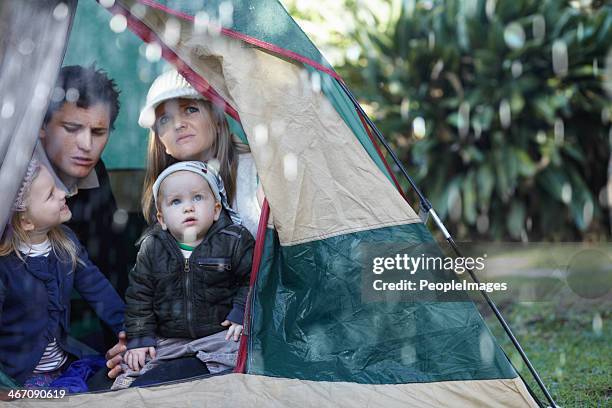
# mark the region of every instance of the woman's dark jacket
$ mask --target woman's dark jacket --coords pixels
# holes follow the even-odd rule
[[[225,320],[242,324],[248,291],[254,244],[254,239],[245,227],[234,223],[224,214],[211,227],[200,244],[194,249],[189,259],[185,259],[172,235],[156,224],[142,241],[136,264],[129,275],[129,285],[126,295],[126,328],[128,340],[128,349],[156,345],[155,337],[201,338],[226,329],[219,324]]]
[[[26,257],[24,263],[14,254],[0,258],[0,369],[21,384],[29,377],[40,360],[47,345],[55,338],[63,350],[79,358],[83,352],[69,339],[70,325],[70,302],[73,286],[92,307],[100,318],[117,333],[123,329],[124,304],[114,289],[96,266],[89,259],[86,252],[69,228],[61,227],[78,247],[78,255],[84,264],[78,264],[74,272],[70,261],[59,260],[52,250],[48,256]]]

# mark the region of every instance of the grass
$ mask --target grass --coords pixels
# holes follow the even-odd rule
[[[612,407],[612,328],[611,324],[612,310],[612,301],[608,299],[594,301],[568,296],[561,296],[555,302],[523,303],[507,304],[503,309],[504,316],[559,407]],[[490,327],[515,366],[534,391],[540,390],[516,350],[493,315],[489,313],[486,319]],[[541,402],[547,401],[539,391]]]

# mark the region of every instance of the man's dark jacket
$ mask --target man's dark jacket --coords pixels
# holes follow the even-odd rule
[[[156,345],[155,337],[201,338],[226,329],[219,324],[225,320],[240,324],[243,322],[245,305],[249,287],[249,280],[253,253],[254,239],[245,227],[233,223],[223,211],[221,216],[211,227],[200,244],[194,249],[189,259],[185,259],[172,235],[157,225],[142,240],[136,263],[129,276],[129,285],[126,295],[126,326],[129,349]]]
[[[109,176],[103,162],[99,160],[93,171],[95,170],[100,187],[88,189],[80,189],[76,195],[67,199],[67,203],[72,213],[72,219],[66,223],[75,233],[88,252],[90,258],[111,282],[122,298],[127,285],[127,272],[133,261],[129,257],[127,249],[134,244],[125,241],[124,225],[113,223],[114,214],[117,210],[117,205],[111,187]]]

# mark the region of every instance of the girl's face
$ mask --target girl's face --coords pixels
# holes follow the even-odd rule
[[[32,183],[28,197],[26,200],[27,208],[21,220],[24,230],[29,233],[34,233],[45,234],[52,228],[71,219],[72,215],[66,203],[65,197],[66,193],[61,189],[56,186],[53,178],[49,171],[45,166],[41,166],[39,173]]]
[[[192,160],[208,161],[213,158],[213,147],[216,136],[216,131],[211,114],[205,106],[196,100],[180,98],[169,100],[159,105],[155,111],[155,130],[167,153],[179,161]]]

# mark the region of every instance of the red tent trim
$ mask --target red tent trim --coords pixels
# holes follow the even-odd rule
[[[250,278],[248,298],[246,304],[244,320],[244,328],[240,343],[236,366],[233,372],[240,373],[246,373],[246,362],[248,354],[248,338],[250,334],[251,312],[250,307],[253,295],[253,291],[257,278],[261,262],[265,241],[268,220],[270,211],[267,199],[264,199],[258,227]]]
[[[184,62],[177,54],[164,44],[157,34],[141,21],[135,17],[121,5],[116,4],[109,10],[114,14],[121,14],[125,16],[127,20],[129,29],[140,37],[145,42],[149,43],[156,42],[162,49],[162,57],[175,65],[179,73],[200,93],[214,104],[222,107],[224,111],[240,123],[240,118],[238,113],[207,81]]]
[[[342,81],[341,77],[332,69],[325,66],[309,58],[303,56],[297,53],[247,35],[234,30],[223,27],[221,27],[221,33],[226,36],[241,40],[248,43],[293,60],[309,65],[318,70],[324,72],[333,77],[341,81]],[[191,22],[195,21],[195,17],[189,14],[181,12],[160,4],[153,0],[138,0],[139,3],[158,9],[167,13]]]

